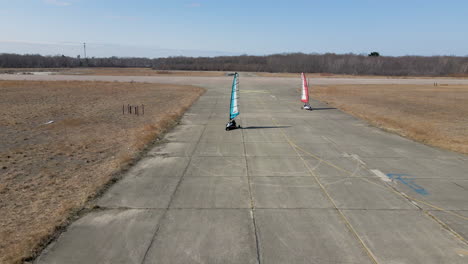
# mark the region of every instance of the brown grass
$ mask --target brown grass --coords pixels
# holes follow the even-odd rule
[[[208,71],[176,71],[158,70],[154,70],[150,68],[74,68],[60,73],[67,74],[89,75],[102,76],[169,76],[191,76],[210,77],[225,76],[226,72]]]
[[[456,74],[448,76],[391,76],[369,75],[355,75],[343,74],[321,73],[306,73],[307,78],[352,78],[350,79],[357,78],[380,79],[408,79],[412,78],[427,79],[442,79],[463,78],[468,78],[468,75],[464,74]],[[300,73],[276,73],[260,72],[256,72],[255,75],[262,77],[277,77],[292,78],[296,78],[300,77]]]
[[[28,74],[32,72],[51,72],[52,74],[71,75],[83,75],[106,76],[182,76],[205,77],[218,77],[225,76],[229,73],[233,73],[235,71],[193,71],[171,70],[156,70],[149,68],[123,68],[101,67],[95,67],[91,68],[0,68],[0,74]],[[373,79],[377,78],[390,79],[407,79],[411,78],[434,79],[439,79],[468,78],[468,74],[453,74],[445,76],[390,76],[368,75],[355,75],[343,74],[321,73],[306,73],[308,78],[368,78]],[[281,73],[259,72],[250,73],[250,76],[269,77],[298,78],[301,73]]]
[[[340,85],[338,86],[320,86],[311,88],[311,96],[328,103],[333,106],[366,120],[375,125],[421,142],[431,145],[463,153],[468,154],[468,86],[443,86],[421,85]]]
[[[175,121],[202,93],[203,89],[197,87],[151,84],[95,82],[46,82],[0,81],[0,189],[0,263],[19,263],[23,259],[34,255],[59,227],[65,224],[68,217],[82,208],[88,200],[113,179],[113,175],[117,173],[137,156],[139,152]],[[122,103],[145,105],[145,116],[122,115]],[[54,120],[52,124],[44,124],[50,120]]]
[[[50,72],[54,74],[73,75],[82,75],[105,76],[174,76],[214,77],[225,76],[227,72],[221,71],[186,71],[158,70],[154,70],[150,68],[114,68],[108,67],[104,68],[95,67],[91,68],[0,68],[0,74],[27,74],[33,72]]]

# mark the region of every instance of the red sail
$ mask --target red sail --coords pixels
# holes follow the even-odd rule
[[[304,103],[308,103],[309,101],[309,92],[308,83],[306,77],[304,73],[301,74],[302,80],[302,90],[301,101]]]

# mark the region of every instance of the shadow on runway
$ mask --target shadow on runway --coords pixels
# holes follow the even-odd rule
[[[329,110],[338,109],[336,108],[312,108],[313,111],[318,110]]]
[[[242,127],[242,129],[265,129],[280,128],[287,128],[292,126],[250,126],[248,127]]]

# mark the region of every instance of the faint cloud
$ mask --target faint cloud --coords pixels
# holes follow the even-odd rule
[[[196,3],[191,3],[186,5],[186,7],[191,8],[198,8],[202,6],[201,3],[195,2]]]
[[[60,0],[44,0],[44,3],[51,5],[60,6],[69,6],[73,4],[70,2],[68,2]]]

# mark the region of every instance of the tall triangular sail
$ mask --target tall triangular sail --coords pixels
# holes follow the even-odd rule
[[[230,120],[234,119],[235,117],[239,115],[238,102],[239,96],[238,98],[239,86],[239,74],[235,72],[232,87],[231,97],[230,110]]]
[[[304,73],[301,73],[302,81],[302,88],[301,101],[306,104],[310,103],[309,102],[309,90],[308,83],[306,77]]]

